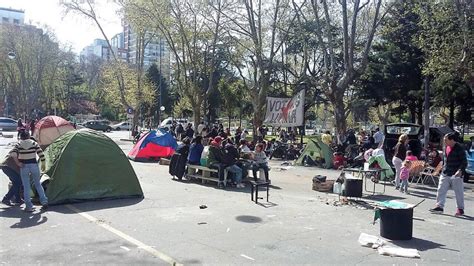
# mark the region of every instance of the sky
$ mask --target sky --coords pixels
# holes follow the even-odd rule
[[[99,38],[103,39],[101,32],[95,24],[90,20],[74,13],[70,13],[64,16],[64,10],[60,5],[60,0],[0,0],[0,7],[25,10],[25,23],[34,25],[41,28],[45,28],[45,25],[54,32],[58,41],[65,46],[71,46],[74,52],[78,53],[86,46],[92,43],[94,39]],[[120,17],[117,15],[118,5],[109,0],[96,0],[96,11],[100,18],[100,21],[105,32],[109,38],[122,31]]]

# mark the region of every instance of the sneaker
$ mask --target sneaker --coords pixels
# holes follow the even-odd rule
[[[443,213],[444,209],[438,206],[434,208],[429,210],[431,213]]]
[[[463,209],[460,209],[458,208],[455,214],[455,216],[460,216],[464,215],[464,213]]]
[[[238,188],[245,188],[245,185],[242,183],[240,183],[235,186]]]
[[[13,206],[11,202],[10,201],[10,200],[3,199],[2,202],[4,204],[8,206]]]
[[[218,188],[222,189],[223,187],[224,189],[224,186],[222,182],[219,182],[218,184]]]
[[[49,204],[44,204],[43,206],[42,204],[41,210],[43,211],[47,210],[49,206],[47,205]]]
[[[35,208],[33,207],[31,208],[25,208],[24,211],[27,212],[31,213],[35,211]]]
[[[18,200],[20,201],[13,201],[13,204],[16,205],[21,205],[25,202],[22,200]]]

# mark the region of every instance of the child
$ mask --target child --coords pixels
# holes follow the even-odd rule
[[[419,159],[417,157],[413,155],[412,151],[408,150],[406,153],[406,157],[405,160],[410,161],[415,161]]]
[[[400,170],[400,179],[401,181],[400,192],[408,193],[407,189],[408,187],[408,182],[410,170],[411,162],[412,161],[406,160],[404,162],[403,160],[402,166]]]
[[[270,182],[269,177],[269,169],[266,155],[264,151],[264,144],[262,143],[258,143],[255,148],[255,150],[253,154],[253,158],[255,162],[255,163],[252,170],[253,170],[253,174],[255,181],[257,178],[257,172],[260,168],[264,170],[265,178],[266,182]]]

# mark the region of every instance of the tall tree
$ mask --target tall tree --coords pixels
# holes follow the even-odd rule
[[[99,17],[97,13],[95,5],[95,1],[91,0],[65,0],[60,3],[64,7],[66,15],[69,13],[74,13],[90,20],[95,24],[100,31],[104,39],[105,39],[115,65],[119,64],[119,59],[112,48],[112,46],[108,37],[104,30]],[[117,81],[117,87],[119,91],[120,101],[122,105],[126,108],[131,107],[126,98],[126,90],[124,78],[121,67],[114,70],[114,75]],[[136,116],[135,119],[136,122]]]
[[[310,73],[312,78],[318,79],[324,90],[325,95],[332,104],[336,125],[338,132],[345,132],[347,125],[346,121],[348,108],[345,100],[346,92],[352,84],[364,71],[368,63],[368,56],[371,49],[375,34],[378,28],[390,6],[383,8],[381,0],[367,1],[362,3],[358,0],[349,2],[345,0],[334,2],[323,0],[304,1],[300,4],[293,0],[294,7],[299,13],[298,18],[306,23],[313,21],[315,25],[314,33],[318,41],[318,49],[321,56],[321,72]],[[343,44],[339,44],[339,36]]]
[[[362,89],[358,91],[358,97],[365,99],[371,100],[371,106],[377,107],[391,104],[397,102],[399,106],[391,111],[402,114],[408,110],[412,123],[416,123],[422,124],[422,112],[423,92],[422,87],[423,79],[422,68],[424,61],[423,53],[416,44],[416,39],[420,30],[418,25],[419,17],[415,12],[415,3],[412,1],[397,1],[382,24],[380,38],[373,48],[373,51],[369,57],[369,63],[366,71],[358,83]]]

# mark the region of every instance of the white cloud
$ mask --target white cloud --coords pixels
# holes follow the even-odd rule
[[[8,8],[21,9],[25,11],[25,23],[30,23],[34,25],[41,26],[46,25],[55,32],[58,40],[63,44],[72,46],[73,50],[77,53],[81,51],[83,47],[91,43],[96,38],[103,38],[101,33],[98,28],[91,20],[76,14],[71,13],[64,17],[64,9],[59,4],[60,0],[0,0],[0,6]],[[119,14],[117,16],[118,5],[109,0],[96,0],[97,12],[102,20],[100,20],[105,32],[109,38],[122,30]]]

